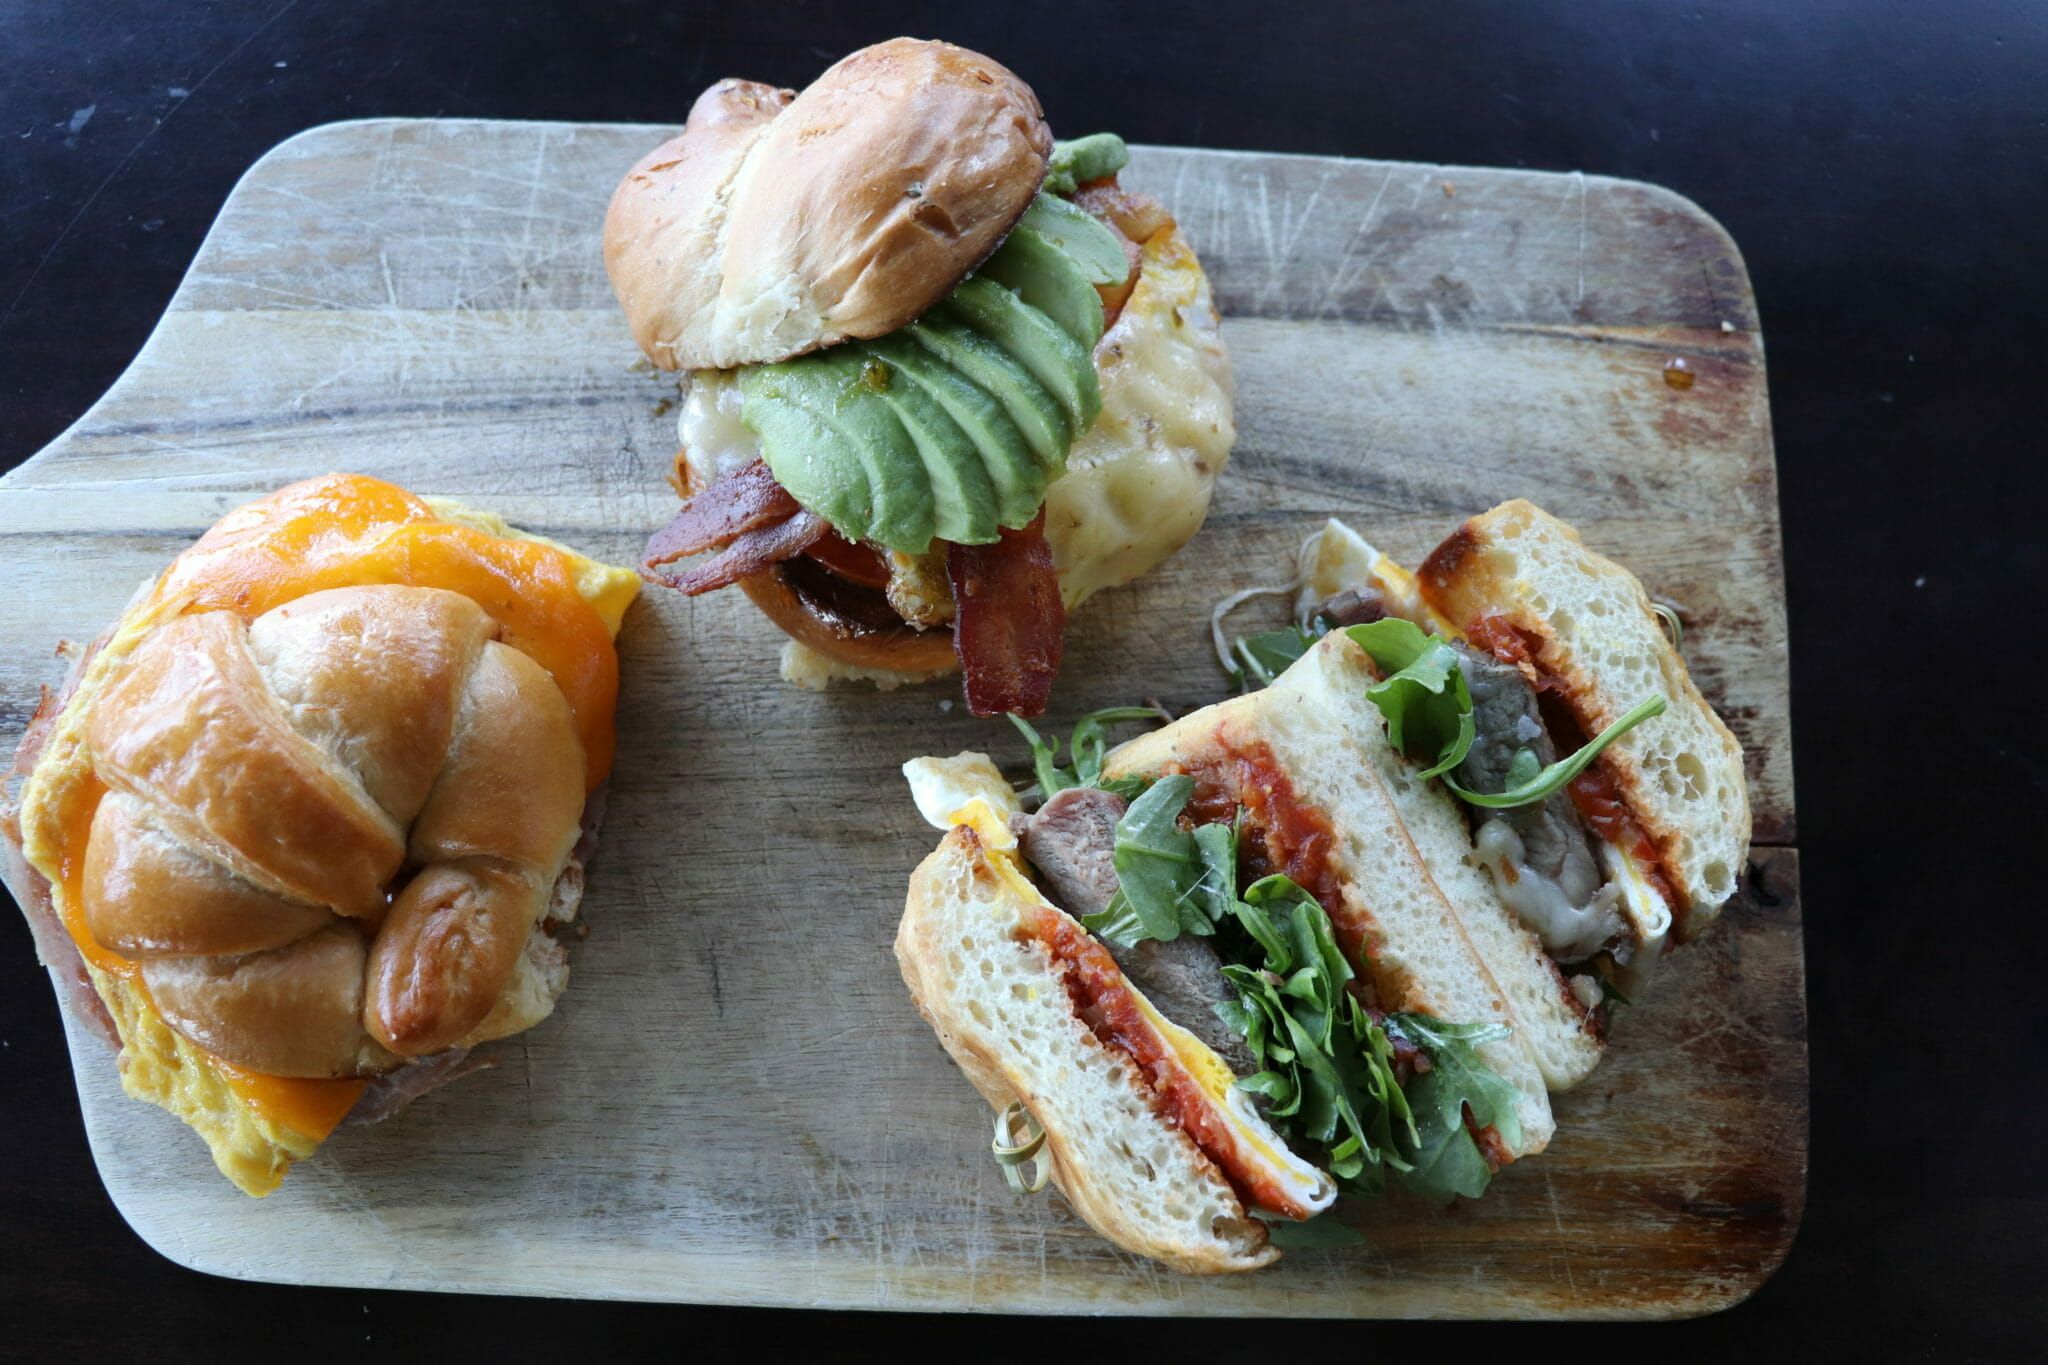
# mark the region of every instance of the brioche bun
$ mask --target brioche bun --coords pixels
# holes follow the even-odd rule
[[[1053,142],[1035,95],[1017,76],[985,56],[945,43],[899,37],[858,51],[831,67],[800,94],[738,79],[722,81],[700,95],[681,133],[642,158],[615,191],[603,230],[606,267],[637,343],[663,369],[723,369],[782,360],[842,341],[889,334],[932,306],[993,251],[1031,202],[1046,172]]]

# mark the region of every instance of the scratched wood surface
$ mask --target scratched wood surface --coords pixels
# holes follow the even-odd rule
[[[74,1026],[70,1044],[92,1144],[108,1189],[137,1232],[175,1261],[213,1273],[275,1281],[672,1300],[930,1309],[1297,1315],[1666,1316],[1705,1312],[1746,1295],[1783,1257],[1803,1205],[1806,1131],[1803,985],[1776,494],[1759,321],[1736,247],[1695,205],[1657,187],[1592,177],[1145,147],[1126,176],[1173,206],[1211,270],[1237,369],[1239,442],[1201,537],[1153,577],[1097,598],[1076,618],[1053,720],[1140,695],[1191,708],[1224,692],[1205,640],[1207,605],[1232,588],[1278,578],[1301,535],[1335,512],[1411,564],[1461,517],[1512,495],[1550,507],[1685,610],[1693,671],[1748,748],[1758,846],[1746,885],[1711,938],[1671,959],[1650,998],[1622,1014],[1608,1061],[1559,1105],[1550,1151],[1507,1169],[1484,1200],[1443,1210],[1398,1197],[1347,1213],[1371,1238],[1364,1249],[1293,1252],[1270,1271],[1221,1280],[1181,1279],[1107,1247],[1054,1196],[1014,1199],[986,1156],[987,1113],[910,1006],[888,952],[906,874],[931,843],[896,775],[905,756],[970,748],[1019,757],[1006,728],[965,718],[950,687],[809,695],[774,680],[776,644],[739,594],[643,599],[624,628],[620,758],[571,989],[551,1021],[503,1048],[504,1062],[375,1129],[344,1130],[265,1202],[233,1192],[181,1124],[120,1094],[110,1056]],[[603,279],[596,230],[615,179],[665,131],[648,127],[384,120],[318,127],[269,153],[236,189],[159,328],[116,387],[59,441],[0,483],[10,590],[0,602],[0,740],[12,747],[61,638],[88,639],[143,580],[224,510],[297,477],[346,468],[465,498],[622,562],[671,511],[672,381],[642,372]],[[1681,390],[1664,377],[1677,357],[1695,378]]]

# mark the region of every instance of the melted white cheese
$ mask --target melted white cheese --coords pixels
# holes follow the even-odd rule
[[[1538,936],[1547,952],[1558,961],[1576,961],[1589,957],[1623,929],[1621,918],[1614,907],[1622,892],[1611,880],[1582,905],[1575,904],[1555,881],[1540,875],[1523,861],[1525,850],[1519,834],[1504,819],[1486,819],[1473,837],[1478,860],[1490,871],[1502,901],[1523,925]]]

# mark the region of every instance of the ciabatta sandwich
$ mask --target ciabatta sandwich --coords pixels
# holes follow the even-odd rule
[[[1473,698],[1474,740],[1445,778],[1472,823],[1476,854],[1505,900],[1561,963],[1590,964],[1639,982],[1668,939],[1682,944],[1704,933],[1733,893],[1747,854],[1750,820],[1741,746],[1699,692],[1667,627],[1677,615],[1655,604],[1631,572],[1588,548],[1574,529],[1527,501],[1515,500],[1466,521],[1410,575],[1339,523],[1331,523],[1308,549],[1298,607],[1302,621],[1327,627],[1397,616],[1445,641]],[[1541,799],[1503,805],[1509,788],[1546,791]],[[1556,765],[1577,752],[1591,760],[1569,776]]]
[[[1126,150],[1111,134],[1055,145],[1030,88],[988,57],[942,43],[897,38],[847,56],[801,93],[730,79],[703,92],[681,134],[652,151],[620,183],[605,220],[605,262],[635,338],[654,366],[689,372],[673,481],[687,504],[647,545],[645,575],[691,595],[738,584],[789,636],[783,674],[810,686],[838,676],[892,683],[962,668],[970,710],[1039,713],[1061,659],[1065,614],[1097,590],[1135,577],[1184,544],[1199,526],[1233,438],[1230,373],[1206,279],[1170,215],[1155,201],[1117,185]],[[717,552],[678,574],[664,566],[705,551]]]
[[[1614,909],[1631,877],[1656,887],[1663,864],[1641,861],[1585,893],[1597,905],[1558,924],[1513,889],[1522,868],[1493,861],[1487,824],[1595,772],[1585,790],[1610,803],[1634,781],[1608,772],[1624,756],[1655,787],[1665,771],[1700,774],[1702,800],[1627,811],[1652,848],[1686,848],[1740,867],[1746,842],[1709,790],[1744,798],[1738,748],[1704,748],[1698,735],[1727,735],[1688,680],[1638,584],[1527,504],[1509,504],[1454,535],[1466,567],[1488,561],[1495,592],[1460,597],[1461,570],[1440,550],[1435,586],[1412,579],[1337,524],[1323,534],[1303,575],[1310,626],[1251,643],[1238,657],[1269,666],[1260,690],[1195,712],[1104,755],[1099,727],[1077,733],[1071,772],[1039,753],[1037,793],[1053,795],[1028,816],[979,754],[905,765],[922,810],[948,837],[914,874],[896,947],[907,985],[946,1046],[997,1109],[1019,1103],[1042,1130],[1053,1177],[1089,1223],[1121,1245],[1187,1270],[1247,1269],[1274,1256],[1267,1230],[1320,1211],[1297,1164],[1330,1173],[1334,1189],[1369,1194],[1390,1179],[1438,1197],[1478,1194],[1499,1165],[1542,1150],[1556,1127],[1547,1094],[1581,1081],[1601,1057],[1610,993],[1663,942]],[[1512,688],[1469,643],[1511,625],[1527,654],[1531,695],[1570,688],[1583,712],[1495,701]],[[1598,839],[1621,823],[1613,813],[1564,830],[1601,867]],[[1443,629],[1434,612],[1462,607],[1471,631],[1431,635],[1396,609]],[[1507,754],[1470,761],[1483,744]]]

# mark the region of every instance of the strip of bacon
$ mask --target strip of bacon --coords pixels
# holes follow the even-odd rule
[[[1043,534],[1043,510],[1022,530],[1003,530],[995,543],[984,545],[949,544],[947,566],[956,604],[954,643],[962,668],[969,712],[980,717],[1010,712],[1029,717],[1042,715],[1063,656],[1065,613],[1051,549]]]
[[[718,555],[696,566],[680,577],[659,572],[651,561],[640,570],[643,578],[694,596],[729,586],[800,554],[829,531],[829,524],[822,518],[801,510],[786,519],[749,530],[735,537]]]
[[[724,476],[689,499],[675,518],[649,538],[642,557],[649,569],[710,549],[724,548],[745,534],[794,517],[803,509],[775,479],[764,460],[758,459]]]

